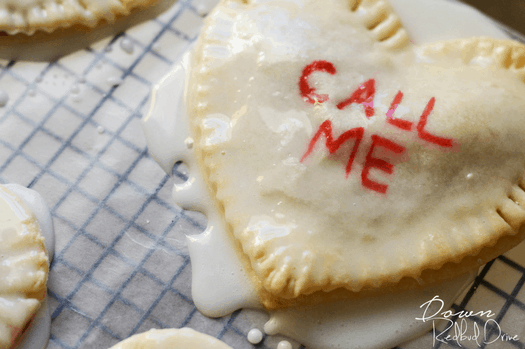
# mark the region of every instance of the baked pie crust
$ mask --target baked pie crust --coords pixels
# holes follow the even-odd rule
[[[0,185],[0,348],[11,348],[17,345],[21,336],[27,328],[39,308],[46,294],[46,287],[48,272],[48,259],[44,245],[44,240],[37,221],[34,215],[19,198],[6,188]]]
[[[263,302],[269,308],[288,305],[330,291],[341,294],[392,287],[410,287],[450,278],[482,265],[520,242],[525,236],[525,180],[525,46],[516,42],[481,37],[419,46],[411,43],[397,16],[385,0],[333,0],[326,2],[311,0],[224,0],[208,18],[192,58],[188,95],[188,105],[197,155],[210,189],[249,262]]]
[[[140,334],[135,335],[115,345],[110,349],[171,349],[175,348],[180,349],[232,349],[227,345],[221,341],[208,335],[201,333],[189,328],[182,328],[180,329],[168,329],[158,330],[154,329]]]
[[[158,0],[22,0],[0,0],[0,30],[12,35],[19,33],[32,34],[38,30],[50,32],[60,27],[67,27],[77,24],[94,27],[103,19],[113,23],[117,16],[128,15],[133,8],[143,8],[156,2]]]

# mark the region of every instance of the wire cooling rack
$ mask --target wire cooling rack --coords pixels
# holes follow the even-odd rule
[[[175,165],[172,177],[165,175],[148,154],[139,121],[148,109],[148,97],[152,87],[188,48],[197,35],[202,22],[202,3],[197,0],[181,0],[161,16],[53,62],[36,63],[11,61],[5,62],[0,70],[0,89],[9,93],[9,103],[0,110],[0,183],[20,183],[42,194],[51,210],[56,230],[56,253],[49,275],[49,300],[52,316],[52,329],[48,348],[107,348],[131,335],[155,328],[191,327],[221,339],[236,349],[252,348],[245,337],[252,327],[262,328],[267,315],[247,310],[238,311],[224,318],[208,320],[195,309],[190,292],[191,268],[184,234],[196,234],[205,228],[205,218],[198,214],[183,211],[171,202],[171,189],[174,182],[187,180],[183,166]],[[480,345],[481,348],[525,348],[525,244],[484,266],[472,287],[463,294],[453,306],[453,312],[492,310],[497,324],[489,321],[487,325],[488,341],[494,339],[499,329],[505,334],[518,336],[519,340]],[[473,340],[434,342],[432,333],[397,348],[407,349],[459,347],[474,348],[478,345]],[[475,322],[482,329],[487,319],[481,315],[465,318],[467,331],[472,331]],[[258,348],[276,348],[281,336],[266,336]],[[453,327],[440,338],[455,332]],[[304,348],[295,342],[293,348]],[[437,335],[444,329],[438,327]]]

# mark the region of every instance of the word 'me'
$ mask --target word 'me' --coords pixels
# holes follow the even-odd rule
[[[405,147],[379,135],[373,133],[370,137],[372,141],[367,153],[361,175],[362,185],[366,188],[383,194],[387,193],[388,185],[376,182],[369,178],[370,169],[375,168],[388,174],[392,174],[395,166],[385,160],[373,156],[375,148],[380,147],[399,155],[405,152]],[[301,159],[301,163],[310,155],[321,136],[325,137],[325,145],[331,154],[337,151],[347,140],[354,139],[354,144],[346,166],[346,177],[350,175],[353,163],[365,134],[365,129],[361,127],[353,128],[344,132],[336,138],[334,138],[331,121],[326,119],[320,126],[310,142],[307,150]],[[333,64],[327,61],[320,60],[312,63],[305,67],[299,80],[299,87],[301,95],[306,102],[312,104],[323,103],[329,100],[329,96],[325,94],[317,94],[315,89],[308,84],[308,77],[315,72],[323,72],[333,75],[337,73],[336,69]],[[359,104],[364,107],[365,115],[369,118],[375,115],[373,104],[375,93],[375,79],[370,79],[365,82],[346,99],[336,105],[340,111],[352,104]],[[419,138],[425,141],[442,147],[449,148],[453,147],[453,140],[434,135],[425,130],[428,119],[435,105],[435,98],[432,97],[421,114],[416,130]],[[412,122],[392,117],[403,98],[403,94],[400,90],[394,98],[386,115],[386,122],[393,126],[406,131],[412,131],[414,126]]]

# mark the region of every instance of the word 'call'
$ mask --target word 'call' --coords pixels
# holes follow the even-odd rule
[[[405,147],[377,134],[370,135],[371,143],[367,153],[361,175],[362,184],[364,187],[382,194],[386,194],[388,185],[377,182],[369,178],[369,173],[372,168],[382,171],[388,174],[392,174],[395,166],[385,160],[373,156],[375,148],[383,148],[399,155],[405,152]],[[354,144],[346,166],[346,177],[350,175],[353,163],[365,134],[365,127],[357,127],[346,131],[334,138],[331,121],[327,120],[321,124],[311,140],[305,153],[301,159],[301,163],[310,155],[321,136],[325,136],[325,145],[331,154],[337,151],[347,140],[354,139]],[[332,63],[324,60],[317,60],[305,67],[299,80],[299,87],[301,95],[306,102],[312,104],[323,103],[329,100],[329,96],[325,94],[317,94],[315,89],[308,84],[308,77],[315,72],[323,72],[333,75],[337,73],[336,69]],[[370,118],[376,114],[373,105],[375,93],[375,79],[369,79],[360,86],[345,100],[335,105],[340,111],[353,104],[359,104],[363,106],[366,117]],[[415,128],[419,138],[427,142],[446,148],[452,148],[453,140],[449,138],[445,138],[434,135],[425,130],[428,119],[435,105],[436,99],[432,96],[423,111]],[[414,127],[414,122],[393,117],[397,107],[402,103],[403,93],[399,90],[386,113],[386,122],[393,126],[406,131],[412,131]]]

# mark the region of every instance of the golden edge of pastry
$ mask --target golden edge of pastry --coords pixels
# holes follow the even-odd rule
[[[479,267],[520,243],[525,237],[525,230],[521,228],[525,223],[525,185],[522,177],[519,183],[514,183],[508,194],[488,217],[493,232],[488,239],[484,238],[481,244],[475,245],[450,259],[446,259],[434,264],[430,263],[424,264],[417,269],[407,270],[401,275],[390,275],[381,280],[375,280],[363,283],[359,289],[353,289],[349,286],[328,278],[324,284],[309,287],[307,280],[294,280],[302,284],[305,291],[297,296],[297,292],[276,292],[270,288],[256,274],[244,249],[244,263],[248,263],[251,278],[259,293],[262,303],[269,309],[273,309],[306,304],[313,304],[333,299],[358,297],[367,294],[372,294],[419,287],[452,278]],[[501,68],[513,71],[525,83],[525,45],[509,40],[498,40],[481,37],[475,38],[440,42],[422,47],[420,53],[424,56],[433,56],[459,54],[466,65],[477,57],[492,56]],[[201,137],[201,131],[194,119],[200,119],[208,110],[208,104],[199,100],[211,92],[205,84],[201,84],[196,89],[190,105],[193,120],[192,131],[198,141]],[[381,12],[369,10],[379,8],[386,2],[382,0],[350,0],[349,5],[352,11],[358,13],[367,29],[373,30],[379,26],[372,24],[369,29],[366,22],[367,14]],[[205,46],[194,55],[192,74],[194,78],[201,81],[205,80],[213,64],[213,57],[207,57]],[[206,151],[197,147],[197,157],[213,196],[216,197],[218,184],[209,178],[211,169],[205,165]],[[404,49],[408,40],[402,27],[397,27],[397,31],[391,31],[392,36],[387,41],[396,36],[396,45],[382,45],[388,49]],[[213,24],[213,17],[211,15],[203,31],[205,37]],[[234,20],[235,12],[222,11],[221,21],[227,16]],[[223,4],[231,2],[246,4],[250,1],[232,0],[223,0]],[[219,206],[224,216],[224,203],[216,198]],[[233,236],[232,224],[228,221],[228,226]],[[382,42],[377,36],[372,35],[372,39]],[[389,16],[380,15],[379,18],[388,18]],[[202,45],[213,44],[213,38],[210,43]]]
[[[25,333],[30,326],[47,293],[47,283],[49,271],[49,261],[45,245],[45,240],[42,234],[37,220],[34,214],[17,196],[4,186],[0,185],[0,190],[9,196],[17,205],[21,206],[26,214],[30,212],[30,216],[22,222],[29,234],[15,240],[12,247],[20,249],[22,245],[33,246],[40,252],[36,253],[28,253],[13,263],[29,263],[30,261],[35,264],[38,271],[34,276],[33,280],[27,285],[23,291],[16,290],[16,298],[22,303],[27,313],[32,315],[26,318],[24,323],[20,326],[16,327],[5,323],[8,319],[9,314],[0,314],[0,325],[3,323],[8,326],[3,329],[11,331],[11,337],[6,344],[0,337],[0,347],[5,349],[14,348],[20,343]],[[0,293],[0,299],[5,295],[13,294],[8,287],[5,291],[8,294]]]
[[[438,58],[442,56],[454,54],[459,56],[465,65],[469,64],[476,58],[492,58],[498,68],[509,70],[514,73],[525,83],[525,45],[521,43],[511,40],[494,39],[487,37],[471,38],[439,42],[427,45],[421,48],[420,55],[433,58]]]
[[[103,20],[112,23],[119,17],[126,16],[134,9],[144,8],[152,5],[159,0],[106,0],[110,7],[109,9],[98,7],[94,4],[101,1],[89,2],[74,0],[63,0],[58,3],[54,0],[51,0],[41,4],[37,4],[29,9],[18,10],[12,6],[8,6],[0,7],[0,33],[4,32],[10,35],[20,34],[32,35],[38,31],[42,31],[50,33],[59,28],[68,28],[74,26],[81,26],[90,28],[94,28]]]
[[[153,329],[146,332],[134,335],[118,343],[109,349],[182,349],[231,349],[231,347],[219,340],[206,334],[201,333],[192,329],[184,327],[180,329]]]

